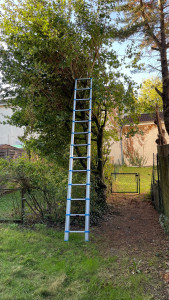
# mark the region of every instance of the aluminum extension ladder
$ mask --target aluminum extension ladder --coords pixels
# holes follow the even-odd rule
[[[92,104],[92,78],[83,78],[81,79],[75,79],[74,99],[73,102],[73,114],[72,123],[71,142],[70,149],[69,168],[68,183],[67,198],[66,215],[65,224],[65,241],[69,241],[69,233],[85,233],[85,241],[89,241],[89,234],[90,212],[90,174],[91,152],[91,126]],[[70,231],[70,216],[76,217],[85,216],[85,231]],[[71,214],[71,201],[85,201],[85,214]],[[85,186],[85,198],[72,198],[72,186]],[[75,172],[86,172],[86,183],[72,183],[72,179]],[[78,160],[79,159],[87,159],[87,169],[77,170],[73,169],[73,164],[74,160]],[[87,144],[75,144],[75,134],[87,135]],[[87,153],[82,157],[74,156],[74,148],[77,147],[83,147],[84,145]],[[88,130],[84,132],[80,132],[76,131],[76,126],[78,126],[78,123],[88,123]],[[85,120],[76,120],[76,112],[87,112],[87,118],[85,115]],[[78,101],[84,101],[88,105],[87,108],[76,109],[76,105]],[[86,85],[89,81],[88,87],[78,87],[78,81],[80,85],[80,81],[86,82]],[[77,93],[88,93],[89,95],[81,98],[77,98]]]

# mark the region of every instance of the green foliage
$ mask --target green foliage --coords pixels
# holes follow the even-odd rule
[[[4,186],[4,182],[6,188],[19,188],[24,191],[25,205],[25,210],[24,221],[28,223],[36,222],[49,223],[61,223],[65,221],[65,210],[67,187],[67,179],[68,175],[67,169],[62,168],[55,163],[51,163],[47,160],[38,158],[31,161],[26,157],[22,157],[16,160],[11,160],[7,161],[3,159],[0,159],[0,177],[1,179],[0,184]],[[0,197],[0,218],[5,218],[13,216],[13,218],[20,217],[21,215],[21,191],[8,194]],[[96,224],[104,212],[102,194],[96,193],[97,183],[94,176],[92,176],[91,181],[91,223]],[[72,213],[85,213],[85,208],[84,203],[75,201],[72,205]],[[79,188],[72,189],[72,197],[85,198],[85,189]],[[74,177],[74,183],[83,183],[86,181],[86,177],[78,173]],[[80,220],[76,218],[76,220],[72,220],[73,224],[79,224],[84,225],[84,219]]]
[[[153,78],[147,79],[143,82],[141,87],[140,90],[138,98],[138,108],[141,113],[155,113],[155,109],[156,105],[157,104],[161,112],[163,107],[162,102],[161,96],[159,95],[155,89],[156,87],[161,93],[162,91],[162,83],[160,79],[160,78],[156,77],[158,78]]]
[[[69,135],[71,125],[74,78],[90,76],[94,77],[93,88],[93,114],[92,119],[93,123],[92,134],[97,137],[99,130],[107,120],[107,112],[113,114],[113,109],[118,106],[119,116],[126,111],[133,113],[135,102],[132,91],[133,83],[126,77],[121,81],[122,75],[119,68],[120,64],[114,51],[111,46],[114,32],[109,28],[111,10],[108,4],[98,1],[90,3],[83,1],[43,1],[37,0],[13,2],[6,0],[3,5],[3,11],[0,25],[2,34],[0,54],[2,58],[0,65],[4,84],[9,84],[7,89],[5,85],[1,86],[5,97],[9,98],[9,104],[14,108],[14,113],[10,121],[13,125],[25,126],[25,135],[23,139],[28,148],[38,149],[41,154],[50,156],[63,164],[68,151]],[[110,132],[111,137],[116,136],[115,130]]]
[[[1,160],[0,161],[1,168],[0,168],[1,177],[2,179],[8,177],[8,182],[6,187],[11,187],[11,184],[15,184],[15,187],[22,189],[24,192],[24,196],[26,200],[25,213],[25,220],[29,221],[35,219],[44,222],[50,221],[55,222],[60,222],[64,220],[65,208],[66,195],[67,173],[64,169],[62,169],[55,164],[50,164],[48,161],[39,159],[34,161],[29,161],[25,156],[16,160],[5,161]],[[13,198],[13,194],[10,195],[10,197]],[[3,199],[2,197],[1,203]],[[21,194],[20,197],[21,200]]]
[[[117,139],[117,131],[119,124],[123,123],[123,113],[131,114],[134,118],[136,104],[134,84],[128,77],[121,74],[120,63],[112,45],[114,38],[114,30],[112,30],[111,18],[112,6],[99,0],[93,2],[81,0],[75,1],[44,1],[38,0],[14,1],[4,0],[2,14],[0,18],[1,39],[0,56],[1,54],[0,66],[3,77],[2,91],[9,104],[13,109],[13,114],[9,122],[14,125],[26,128],[22,139],[28,151],[33,150],[43,157],[49,157],[51,161],[57,161],[57,165],[61,168],[67,167],[71,127],[73,94],[74,90],[74,78],[80,78],[93,77],[92,114],[92,172],[95,176],[94,184],[97,194],[96,201],[103,204],[105,200],[104,168],[110,148],[109,138]],[[87,131],[87,123],[79,123],[76,127],[76,131],[83,132]],[[81,111],[76,115],[77,119],[81,120],[88,119],[88,112]],[[110,114],[115,120],[113,128],[106,127]],[[39,185],[36,172],[32,179],[28,179],[32,185]],[[76,154],[81,157],[85,156],[82,147],[76,148]],[[86,141],[86,136],[79,135],[74,141]],[[82,167],[86,168],[86,160],[81,160]],[[78,103],[76,108],[85,108],[82,103]],[[23,171],[26,177],[31,167]],[[22,174],[22,167],[20,171],[16,169],[16,174]],[[84,98],[85,94],[81,95],[79,91],[78,98]],[[85,87],[83,80],[80,84]],[[49,188],[52,182],[48,182]],[[42,208],[40,214],[42,218]],[[39,174],[42,170],[38,169]]]

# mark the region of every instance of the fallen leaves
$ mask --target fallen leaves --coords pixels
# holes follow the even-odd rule
[[[169,270],[166,270],[165,273],[161,273],[161,276],[165,282],[165,283],[169,284]]]

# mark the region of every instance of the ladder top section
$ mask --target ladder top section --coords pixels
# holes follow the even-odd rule
[[[74,79],[77,80],[91,80],[93,78],[80,78],[78,79]]]

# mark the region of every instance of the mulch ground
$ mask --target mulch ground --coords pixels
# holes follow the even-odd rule
[[[132,260],[134,259],[142,261],[140,267],[142,272],[147,273],[152,273],[154,277],[154,280],[161,280],[164,284],[160,291],[156,291],[157,295],[154,299],[169,299],[169,237],[164,232],[159,222],[159,215],[152,205],[151,202],[146,195],[126,194],[112,194],[108,200],[109,206],[109,212],[104,217],[98,226],[92,228],[95,237],[100,248],[100,252],[104,253],[104,255],[108,255],[120,257],[128,256]],[[154,264],[150,265],[150,260],[157,262]]]

